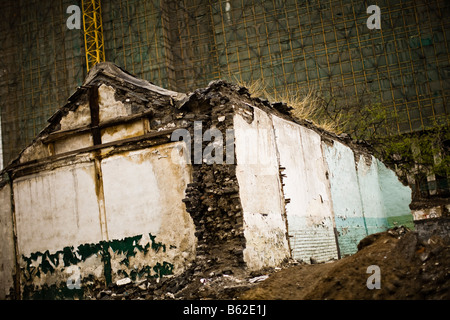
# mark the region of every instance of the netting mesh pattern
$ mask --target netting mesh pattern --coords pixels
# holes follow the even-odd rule
[[[354,0],[303,1],[285,0],[181,0],[177,1],[139,0],[102,0],[102,13],[106,60],[113,62],[139,77],[169,89],[187,92],[202,86],[215,79],[247,81],[262,80],[270,93],[279,93],[315,89],[336,97],[343,104],[361,103],[370,94],[372,102],[380,103],[390,116],[385,131],[392,134],[422,130],[441,124],[449,124],[448,105],[450,97],[450,20],[450,2],[443,0],[394,1],[390,0],[376,1],[381,11],[381,30],[367,28],[367,2]],[[68,16],[65,9],[70,5],[80,5],[80,0],[38,1],[20,0],[3,4],[1,13],[0,82],[0,98],[4,160],[9,161],[44,127],[46,119],[57,109],[82,81],[86,73],[82,30],[68,30],[65,23]]]

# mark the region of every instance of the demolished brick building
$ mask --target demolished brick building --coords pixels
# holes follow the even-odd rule
[[[107,284],[128,277],[134,279],[181,274],[194,265],[205,273],[210,268],[245,268],[252,270],[276,266],[286,259],[328,261],[356,252],[358,242],[367,235],[412,218],[410,211],[411,190],[400,182],[396,175],[360,144],[316,127],[310,121],[291,118],[289,106],[251,96],[246,88],[221,81],[213,81],[206,87],[187,94],[166,90],[131,75],[111,63],[100,63],[91,70],[83,84],[49,120],[49,124],[20,155],[3,170],[0,185],[0,212],[2,233],[0,281],[0,297],[28,297],[45,287],[64,288],[79,281],[78,286],[85,287],[97,281]]]

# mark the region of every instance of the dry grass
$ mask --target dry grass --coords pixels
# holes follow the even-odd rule
[[[282,102],[293,108],[291,114],[296,118],[300,120],[309,120],[318,127],[327,131],[336,133],[337,134],[342,133],[341,128],[341,119],[339,116],[335,119],[326,118],[320,115],[320,107],[322,102],[316,90],[311,89],[302,95],[300,92],[285,91],[281,93],[275,92],[274,94],[270,94],[267,90],[263,80],[257,79],[259,80],[247,82],[236,79],[236,84],[247,88],[252,96],[255,97],[265,98],[271,102]]]
[[[267,93],[265,84],[264,84],[263,80],[259,79],[254,81],[243,81],[235,77],[235,78],[234,82],[239,86],[247,88],[251,96],[256,97],[265,98],[267,97]]]

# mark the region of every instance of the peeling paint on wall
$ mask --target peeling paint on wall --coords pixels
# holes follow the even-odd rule
[[[379,180],[377,161],[373,156],[359,155],[359,159],[356,164],[357,166],[357,171],[358,181],[362,204],[363,204],[364,218],[365,226],[367,230],[367,234],[370,234],[384,231],[388,229],[388,224],[383,202],[383,197]]]
[[[132,111],[130,110],[129,112],[123,102],[115,100],[115,89],[108,85],[103,84],[98,88],[99,96],[99,118],[100,122],[104,122],[110,120],[115,119],[119,117],[127,116]]]
[[[393,171],[386,168],[379,160],[372,157],[361,155],[356,156],[351,149],[335,140],[331,146],[323,141],[322,145],[329,170],[329,176],[337,229],[339,246],[342,254],[347,255],[355,253],[360,240],[369,234],[386,230],[389,227],[401,224],[411,228],[412,216],[408,205],[411,201],[411,188],[402,185],[398,178]],[[359,159],[356,164],[354,158]]]
[[[379,180],[383,201],[384,208],[389,228],[402,225],[414,230],[413,216],[409,207],[409,204],[412,200],[412,194],[410,186],[404,186],[400,181],[397,175],[391,170],[386,167],[382,162],[377,159],[376,162],[377,163]]]
[[[19,251],[26,256],[32,252],[49,250],[54,251],[66,245],[76,245],[87,242],[97,242],[101,240],[100,227],[98,223],[98,210],[94,179],[95,174],[92,163],[85,163],[72,166],[68,166],[50,171],[44,171],[40,173],[16,179],[13,183],[15,206],[17,220],[18,240]]]
[[[244,232],[246,240],[246,248],[244,252],[244,259],[250,269],[259,269],[265,266],[275,266],[290,255],[286,235],[286,225],[283,219],[284,213],[284,199],[280,189],[279,168],[275,146],[275,138],[270,117],[258,108],[254,108],[254,120],[250,124],[240,115],[236,114],[234,120],[237,166],[236,173],[239,184],[240,196],[244,213]],[[254,139],[249,139],[250,135]]]
[[[85,134],[81,134],[72,136],[65,139],[62,139],[58,141],[55,141],[54,146],[54,150],[55,154],[61,154],[67,152],[77,150],[86,147],[93,146],[93,142],[92,135],[91,135],[87,133]]]
[[[78,106],[75,110],[70,111],[64,116],[62,118],[60,122],[61,130],[66,130],[75,129],[80,127],[89,125],[91,121],[89,103],[83,103]]]
[[[260,261],[259,266],[269,262],[265,249],[275,250],[280,241],[283,231],[288,233],[292,258],[309,262],[311,258],[320,262],[355,253],[360,240],[369,234],[386,230],[389,226],[388,219],[394,219],[395,214],[403,214],[405,218],[409,217],[410,189],[401,184],[394,172],[382,166],[379,161],[369,154],[355,153],[351,148],[338,141],[322,141],[321,136],[312,130],[254,108],[252,121],[244,120],[240,113],[235,115],[236,151],[238,162],[238,175],[243,203],[247,244],[246,255],[248,261]],[[287,226],[270,220],[267,212],[276,212],[278,216],[283,216],[283,209],[279,207],[271,211],[267,209],[281,204],[286,210]],[[277,167],[282,168],[282,187],[276,173]],[[275,229],[279,237],[272,238]],[[248,210],[253,202],[253,212]],[[271,193],[271,197],[265,196],[265,192]],[[263,216],[256,212],[266,212]],[[257,154],[252,159],[250,154]],[[252,236],[253,232],[259,236]]]
[[[182,141],[166,145],[117,155],[102,160],[102,165],[107,225],[109,238],[120,238],[136,234],[150,232],[160,237],[163,242],[172,244],[178,248],[178,253],[170,258],[177,268],[182,268],[195,254],[195,226],[182,201],[185,196],[186,187],[192,180],[185,153],[181,155],[176,150],[183,145]]]
[[[364,214],[363,205],[361,200],[353,150],[339,142],[335,141],[332,145],[322,141],[322,145],[325,160],[328,166],[328,175],[335,218],[339,245],[342,257],[356,252],[359,241],[367,235],[364,220]]]
[[[334,221],[328,181],[326,177],[326,171],[321,146],[321,136],[314,131],[272,115],[273,125],[275,129],[277,148],[279,155],[280,166],[285,168],[283,182],[284,197],[290,200],[286,205],[287,220],[293,258],[309,262],[311,258],[319,262],[338,258],[337,249],[334,232]]]
[[[66,275],[63,269],[73,265],[79,266],[84,279],[103,277],[107,283],[121,277],[137,277],[178,273],[195,257],[195,241],[193,220],[186,211],[182,201],[187,184],[190,180],[190,170],[186,165],[186,160],[171,158],[184,153],[174,152],[182,142],[113,156],[101,161],[103,181],[106,186],[104,191],[105,201],[107,234],[112,239],[123,240],[102,240],[106,236],[101,234],[96,188],[96,174],[92,163],[87,163],[64,167],[17,179],[14,182],[19,246],[23,263],[23,284],[39,286],[58,284]],[[149,248],[159,254],[154,257],[147,254]],[[134,234],[144,234],[144,236],[131,236]],[[66,245],[63,249],[59,249],[62,243]],[[155,241],[156,235],[161,240]]]
[[[121,278],[128,277],[134,280],[142,278],[157,277],[173,274],[174,265],[161,259],[164,253],[177,248],[172,246],[167,247],[161,242],[156,241],[156,237],[150,233],[146,235],[139,235],[122,239],[94,243],[82,244],[75,248],[73,246],[67,247],[52,253],[47,250],[43,252],[34,252],[27,256],[23,255],[21,260],[22,268],[22,275],[25,292],[34,286],[33,295],[42,290],[44,295],[49,283],[53,288],[54,294],[67,294],[72,295],[75,293],[67,290],[67,279],[71,273],[65,272],[72,266],[78,266],[80,270],[81,287],[92,285],[94,280],[103,279],[106,285]],[[147,262],[151,260],[156,261],[152,264]]]
[[[144,134],[144,128],[143,121],[140,119],[131,123],[117,125],[103,129],[101,133],[101,139],[102,143],[106,143],[119,140],[133,137],[140,136]]]
[[[42,158],[47,157],[51,155],[48,147],[43,144],[41,140],[37,139],[39,140],[36,141],[31,145],[23,151],[20,157],[20,162],[24,163],[25,162],[33,161]]]

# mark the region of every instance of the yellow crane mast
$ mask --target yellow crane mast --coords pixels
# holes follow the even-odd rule
[[[101,10],[101,0],[82,0],[83,21],[83,25],[85,45],[86,62],[87,70],[88,71],[97,63],[105,61],[104,44],[102,23]]]

